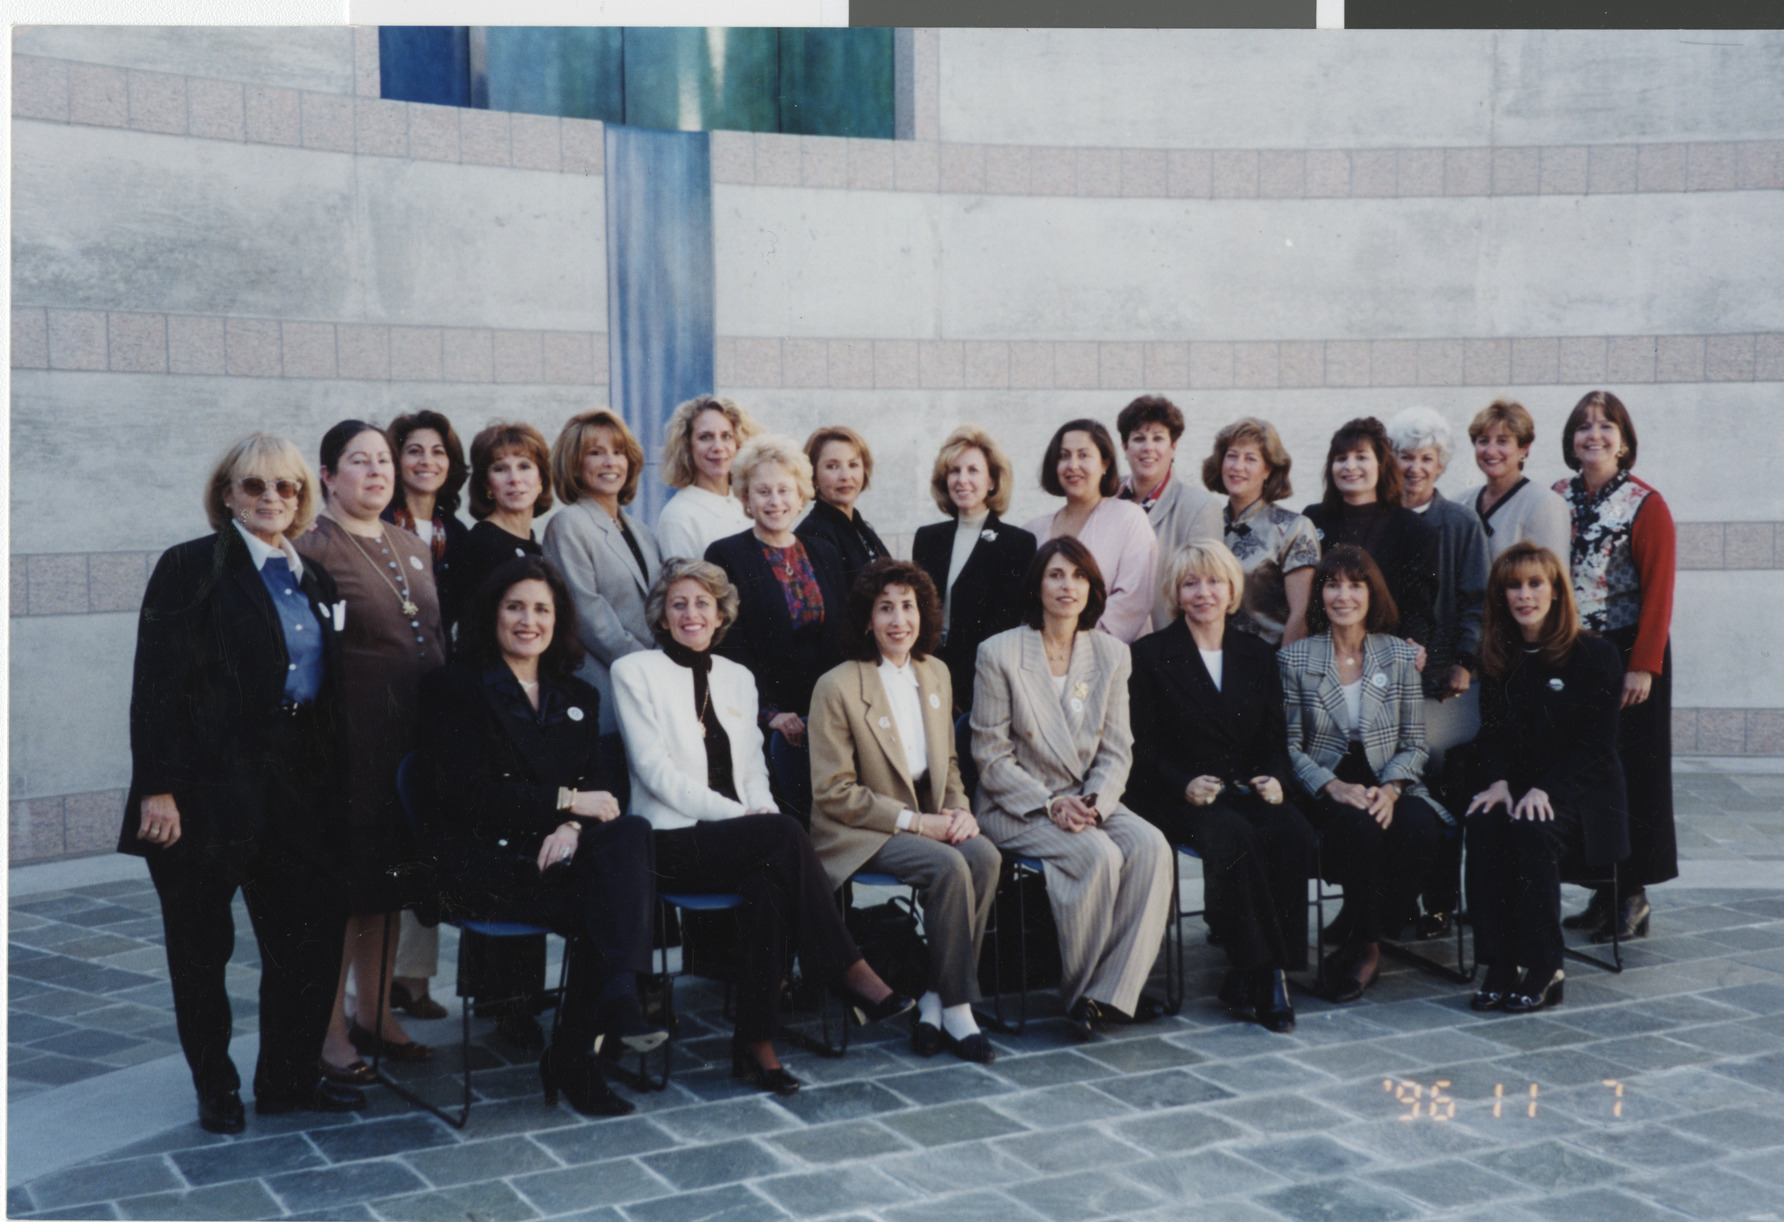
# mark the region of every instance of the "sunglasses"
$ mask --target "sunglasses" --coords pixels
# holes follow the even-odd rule
[[[278,479],[269,484],[283,500],[295,500],[303,489],[303,482],[291,479]],[[255,498],[263,497],[268,489],[269,481],[259,477],[246,477],[235,481],[238,487],[249,496]]]

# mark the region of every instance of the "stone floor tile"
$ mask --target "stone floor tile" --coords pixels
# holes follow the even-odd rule
[[[1207,1110],[1266,1134],[1308,1131],[1329,1128],[1345,1122],[1348,1117],[1303,1095],[1280,1093],[1273,1095],[1247,1097],[1214,1105]]]
[[[1508,1083],[1514,1080],[1524,1083],[1534,1082],[1545,1085],[1572,1085],[1622,1076],[1625,1072],[1622,1065],[1596,1055],[1588,1049],[1570,1049],[1531,1052],[1503,1058],[1493,1062],[1504,1069]]]
[[[1573,1011],[1563,1007],[1553,1011],[1551,1018],[1562,1025],[1604,1039],[1653,1033],[1678,1025],[1678,1021],[1647,1007],[1615,1007]]]
[[[1041,1090],[998,1096],[989,1102],[992,1107],[1032,1127],[1044,1129],[1132,1114],[1133,1108],[1086,1084],[1068,1084]]]
[[[1660,1071],[1686,1065],[1704,1063],[1715,1059],[1715,1055],[1701,1048],[1672,1039],[1665,1035],[1642,1035],[1600,1042],[1590,1047],[1593,1053],[1627,1067],[1633,1071]]]
[[[376,1158],[455,1143],[456,1139],[446,1124],[431,1116],[409,1114],[396,1117],[332,1129],[313,1134],[311,1140],[331,1162],[340,1163]]]
[[[650,1172],[634,1159],[625,1158],[512,1177],[510,1184],[543,1214],[551,1215],[587,1207],[597,1203],[619,1205],[661,1196],[671,1191],[671,1185]]]
[[[1758,1180],[1784,1188],[1784,1159],[1779,1158],[1776,1151],[1766,1151],[1757,1154],[1745,1155],[1725,1160],[1721,1165]]]
[[[286,1222],[379,1222],[367,1205],[345,1206],[339,1206],[293,1212],[287,1216]]]
[[[1784,1012],[1784,984],[1764,983],[1752,983],[1734,987],[1712,990],[1702,995],[1709,1000],[1732,1005],[1756,1014],[1769,1015]],[[1774,936],[1773,945],[1777,942]]]
[[[958,1102],[883,1116],[878,1119],[889,1128],[924,1146],[939,1146],[965,1141],[981,1140],[1022,1131],[1026,1126],[978,1102]]]
[[[1754,1022],[1732,1022],[1693,1027],[1676,1028],[1667,1032],[1668,1038],[1720,1055],[1739,1056],[1758,1051],[1774,1050],[1784,1046],[1784,1036],[1768,1030]]]
[[[1260,1092],[1290,1088],[1310,1089],[1331,1079],[1331,1075],[1309,1065],[1297,1063],[1281,1056],[1259,1056],[1233,1062],[1207,1062],[1190,1071],[1196,1076],[1238,1093]],[[1317,1050],[1303,1055],[1316,1056],[1332,1050]]]
[[[1559,1222],[1677,1222],[1677,1215],[1659,1208],[1625,1192],[1609,1188],[1601,1188],[1531,1201],[1527,1207],[1537,1216]]]
[[[467,1219],[475,1219],[479,1222],[522,1222],[539,1216],[537,1211],[504,1182],[487,1181],[438,1191],[375,1201],[371,1206],[378,1216],[391,1222],[463,1222]]]
[[[1749,1150],[1773,1147],[1784,1148],[1784,1119],[1768,1116],[1749,1108],[1726,1108],[1680,1119],[1673,1122],[1673,1127],[1688,1134],[1702,1138],[1730,1150]]]
[[[1000,1057],[995,1068],[996,1075],[1024,1088],[1036,1088],[1109,1076],[1114,1071],[1107,1064],[1074,1051],[1057,1051],[1016,1057]]]
[[[1291,1137],[1271,1135],[1260,1141],[1225,1148],[1230,1152],[1277,1173],[1299,1180],[1317,1179],[1351,1173],[1376,1161],[1373,1155],[1359,1151],[1323,1134],[1312,1136]]]
[[[625,1214],[635,1222],[766,1222],[787,1217],[783,1210],[744,1185],[730,1185],[723,1187],[683,1193],[627,1205]]]
[[[1199,1063],[1207,1058],[1183,1044],[1172,1042],[1158,1035],[1118,1041],[1101,1041],[1088,1045],[1083,1049],[1084,1055],[1120,1073],[1129,1074]]]
[[[1501,1055],[1504,1049],[1498,1044],[1491,1041],[1490,1028],[1484,1025],[1479,1030],[1434,1030],[1375,1041],[1381,1050],[1410,1064],[1431,1066],[1462,1062]]]
[[[1730,1106],[1762,1106],[1775,1101],[1776,1093],[1765,1087],[1746,1082],[1743,1077],[1720,1072],[1722,1067],[1702,1067],[1692,1066],[1663,1073],[1644,1075],[1641,1084],[1641,1093],[1676,1104],[1686,1112],[1703,1113]]]
[[[603,1120],[537,1133],[532,1139],[548,1150],[563,1162],[572,1165],[650,1152],[675,1146],[679,1140],[653,1120],[637,1116]]]
[[[796,1217],[813,1217],[856,1208],[880,1210],[912,1199],[916,1194],[875,1167],[852,1167],[844,1169],[792,1174],[763,1180],[755,1185],[756,1189]]]
[[[931,1196],[961,1190],[963,1186],[997,1187],[1033,1178],[1028,1165],[1002,1149],[1000,1145],[981,1140],[957,1143],[882,1159],[876,1165],[901,1183],[917,1192]]]
[[[117,1219],[119,1215],[114,1207],[108,1203],[42,1211],[20,1216],[35,1219],[78,1219],[82,1220],[103,1219]]]
[[[514,1135],[407,1153],[402,1160],[435,1187],[448,1187],[481,1180],[502,1178],[561,1167],[561,1163],[542,1147],[524,1136]]]
[[[1517,1182],[1461,1159],[1447,1159],[1413,1166],[1373,1172],[1369,1179],[1432,1206],[1447,1208],[1527,1194],[1529,1189]]]
[[[294,1212],[313,1210],[331,1210],[366,1201],[425,1190],[427,1186],[415,1173],[394,1160],[382,1159],[314,1170],[295,1171],[269,1177],[264,1181],[286,1208]]]
[[[64,1034],[40,1040],[33,1045],[32,1050],[88,1060],[97,1060],[141,1045],[141,1040],[106,1030],[90,1028],[78,1028]]]
[[[994,1143],[994,1147],[1045,1173],[1056,1173],[1112,1166],[1145,1158],[1145,1151],[1098,1128],[1076,1126],[1004,1138]]]
[[[835,1121],[851,1120],[906,1108],[910,1105],[901,1097],[877,1082],[859,1081],[804,1089],[792,1096],[775,1098],[773,1102],[807,1124],[822,1124]]]
[[[1569,1140],[1577,1144],[1638,1171],[1699,1164],[1721,1156],[1725,1152],[1721,1147],[1690,1137],[1665,1124],[1643,1124],[1635,1127],[1580,1132]]]
[[[32,1180],[26,1185],[39,1211],[111,1200],[153,1192],[185,1187],[166,1159],[156,1156],[96,1163],[69,1169]]]
[[[1060,1222],[1075,1222],[1104,1217],[1126,1218],[1159,1203],[1160,1195],[1108,1170],[1095,1170],[1038,1180],[1005,1188],[1004,1192],[1042,1216]]]
[[[1199,1211],[1202,1201],[1223,1196],[1254,1193],[1282,1184],[1284,1177],[1223,1150],[1200,1150],[1165,1155],[1148,1161],[1124,1165],[1116,1169],[1118,1174],[1175,1201],[1195,1201]]]
[[[952,1194],[880,1212],[886,1222],[931,1222],[938,1218],[946,1218],[953,1222],[1003,1222],[1006,1218],[1020,1222],[1037,1222],[1045,1216],[998,1192],[980,1190]]]
[[[1233,1098],[1235,1092],[1201,1078],[1186,1070],[1176,1069],[1100,1080],[1090,1085],[1129,1106],[1141,1110],[1171,1108]]]
[[[752,1139],[740,1139],[733,1141],[712,1143],[693,1148],[667,1151],[641,1156],[639,1161],[679,1190],[709,1188],[778,1173],[793,1168],[791,1159],[784,1159],[762,1143]]]
[[[927,1106],[980,1098],[1014,1089],[980,1066],[962,1064],[898,1075],[882,1080],[878,1085],[891,1090],[918,1105]]]
[[[239,1140],[173,1151],[170,1157],[186,1181],[197,1186],[236,1180],[255,1179],[284,1172],[320,1167],[326,1162],[313,1144],[300,1135],[293,1134],[255,1140]]]
[[[914,1143],[879,1124],[847,1121],[768,1136],[765,1141],[808,1163],[823,1166],[914,1149]]]
[[[27,1060],[9,1061],[8,1070],[9,1076],[49,1086],[60,1086],[102,1075],[112,1068],[99,1062],[56,1055],[33,1055]]]
[[[1534,1144],[1471,1156],[1474,1163],[1501,1174],[1529,1187],[1551,1193],[1568,1191],[1617,1177],[1623,1172],[1617,1165],[1554,1140],[1545,1140]]]
[[[240,1182],[197,1188],[189,1191],[153,1194],[122,1199],[116,1203],[119,1216],[128,1219],[217,1219],[221,1220],[278,1216],[283,1210],[259,1180],[245,1180]]]
[[[686,1141],[701,1142],[727,1139],[740,1136],[769,1133],[796,1126],[798,1122],[784,1109],[775,1106],[756,1092],[749,1098],[699,1106],[685,1107],[652,1116],[655,1122]]]
[[[1323,1182],[1293,1185],[1259,1196],[1257,1202],[1297,1222],[1310,1222],[1342,1219],[1346,1222],[1392,1222],[1421,1216],[1420,1211],[1404,1198],[1393,1192],[1375,1185],[1340,1181]]]
[[[1181,1109],[1115,1123],[1107,1127],[1114,1135],[1154,1153],[1164,1153],[1194,1149],[1217,1142],[1248,1136],[1246,1130],[1226,1119],[1198,1109]]]

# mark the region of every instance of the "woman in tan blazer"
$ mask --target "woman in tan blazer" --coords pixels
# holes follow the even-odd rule
[[[821,676],[814,691],[808,732],[812,755],[813,811],[811,838],[834,887],[860,870],[894,875],[920,891],[931,957],[928,989],[919,1000],[912,1046],[917,1055],[932,1056],[944,1046],[966,1061],[990,1063],[995,1052],[973,1017],[972,1003],[978,1000],[977,965],[1001,867],[1001,854],[979,829],[964,795],[955,749],[950,675],[944,662],[931,655],[942,629],[939,601],[929,575],[910,562],[883,558],[867,565],[847,596],[844,633],[855,657]]]
[[[1062,988],[1075,1038],[1086,1039],[1105,1021],[1144,1020],[1162,1014],[1163,1004],[1140,993],[1155,961],[1171,904],[1172,851],[1162,833],[1121,804],[1133,758],[1128,709],[1129,646],[1112,636],[1094,631],[1105,601],[1103,579],[1089,550],[1072,535],[1043,542],[1024,579],[1025,625],[988,638],[979,649],[971,720],[981,826],[1003,852],[1041,859],[1060,941]]]

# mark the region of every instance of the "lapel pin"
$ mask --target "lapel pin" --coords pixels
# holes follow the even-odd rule
[[[980,534],[981,539],[987,541],[995,541],[999,535],[993,530],[988,528],[982,530]]]
[[[567,715],[572,721],[581,722],[584,718],[584,714],[580,707],[572,706],[567,709]]]
[[[423,564],[420,558],[416,556],[412,556],[408,559],[412,568],[417,571],[423,570]]]
[[[347,607],[347,602],[343,600],[332,605],[331,609],[335,632],[340,632],[344,631]]]
[[[1074,688],[1074,696],[1080,700],[1087,697],[1089,689],[1088,683],[1084,681],[1080,681]]]
[[[928,696],[928,700],[929,704],[932,709],[939,709],[942,705],[938,694],[932,692]]]
[[[1558,677],[1553,677],[1548,680],[1548,685],[1551,690],[1559,692],[1563,690],[1565,685],[1563,680]]]
[[[891,720],[887,717],[883,716],[878,719],[878,724],[881,729],[891,729]]]
[[[1070,707],[1074,713],[1082,713],[1084,706],[1083,700],[1075,696],[1070,702]]]
[[[1385,673],[1378,671],[1373,677],[1372,682],[1378,688],[1385,688],[1389,682]]]

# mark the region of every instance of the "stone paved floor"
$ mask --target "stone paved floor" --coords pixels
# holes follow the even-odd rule
[[[976,1218],[1413,1219],[1784,1219],[1784,866],[1774,886],[1753,886],[1755,863],[1784,861],[1784,776],[1681,771],[1677,785],[1686,881],[1655,890],[1655,937],[1631,948],[1621,977],[1570,963],[1566,1005],[1537,1017],[1473,1015],[1461,987],[1394,965],[1363,1002],[1339,1009],[1301,997],[1299,1030],[1285,1037],[1228,1021],[1207,996],[1221,963],[1189,922],[1189,1002],[1180,1016],[1084,1046],[1069,1045],[1057,1017],[1042,1017],[1021,1037],[997,1037],[999,1061],[988,1069],[913,1057],[895,1031],[877,1031],[838,1061],[789,1050],[787,1061],[809,1084],[798,1097],[777,1101],[737,1087],[726,1071],[715,989],[695,982],[680,994],[687,1014],[675,1081],[664,1094],[636,1094],[638,1116],[598,1122],[540,1104],[535,1067],[483,1051],[470,1127],[458,1132],[379,1089],[357,1117],[255,1119],[240,1138],[208,1136],[191,1121],[189,1092],[151,1100],[118,1097],[138,1075],[177,1054],[154,896],[145,880],[126,879],[12,897],[8,1104],[14,1142],[66,1095],[151,1114],[144,1137],[57,1170],[8,1165],[8,1217],[507,1219],[869,1218],[937,1222]],[[252,1030],[255,948],[238,908],[238,956],[229,981],[243,1031]],[[457,1037],[453,1023],[411,1025],[417,1036],[443,1046]],[[1710,886],[1722,864],[1747,871],[1739,888]]]

